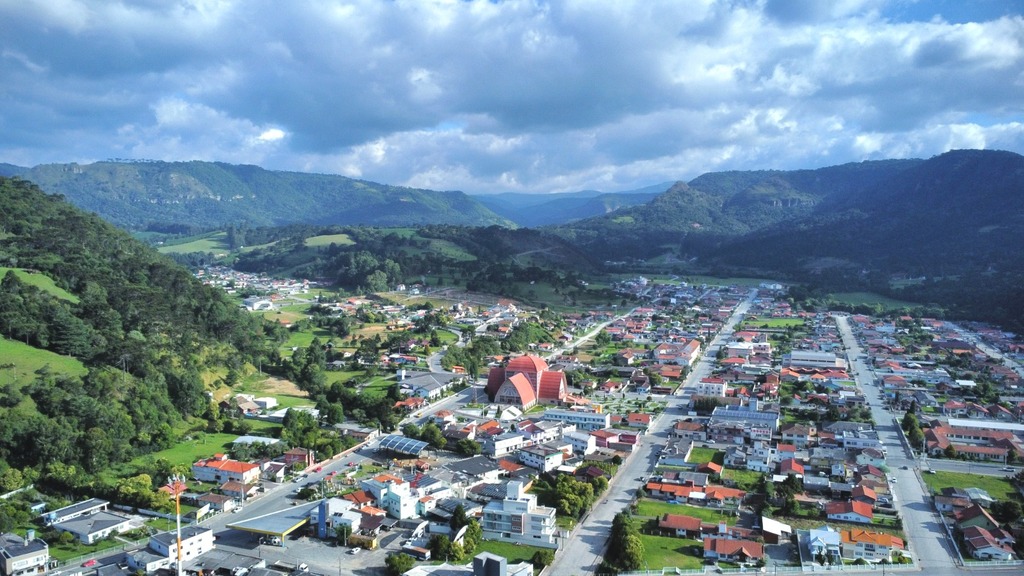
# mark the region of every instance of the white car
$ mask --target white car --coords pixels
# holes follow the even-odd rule
[[[355,555],[359,553],[362,549],[358,547],[354,547],[356,548],[352,548],[349,552],[350,555]]]

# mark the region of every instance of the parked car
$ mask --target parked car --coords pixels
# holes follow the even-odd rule
[[[350,555],[354,555],[358,554],[361,550],[361,548],[357,547],[353,547],[349,552]]]

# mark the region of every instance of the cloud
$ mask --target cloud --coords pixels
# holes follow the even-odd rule
[[[283,3],[270,0],[135,1],[0,2],[0,74],[6,80],[0,92],[0,160],[27,163],[133,157],[175,160],[203,159],[260,164],[269,168],[333,172],[390,183],[475,192],[622,189],[725,169],[799,168],[890,156],[929,156],[956,147],[1000,147],[1023,153],[1024,17],[1003,5],[972,18],[961,5],[877,0],[845,0],[838,2],[754,0],[573,1],[317,0]]]

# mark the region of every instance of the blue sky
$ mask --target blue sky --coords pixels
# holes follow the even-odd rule
[[[421,0],[281,1],[271,0],[139,0],[132,2],[69,0],[0,0],[0,161],[23,165],[122,158],[218,161],[255,164],[274,169],[334,173],[393,184],[476,193],[510,191],[541,193],[587,189],[622,190],[724,170],[808,168],[880,158],[928,157],[956,148],[1024,149],[1024,17],[1017,1],[809,0],[651,0],[489,1]]]

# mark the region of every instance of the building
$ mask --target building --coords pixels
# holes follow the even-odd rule
[[[181,528],[181,560],[191,560],[215,548],[215,539],[212,529],[196,526],[187,526]],[[149,548],[158,555],[168,560],[168,566],[177,560],[178,550],[177,537],[175,532],[166,532],[150,537]]]
[[[48,525],[73,519],[77,517],[108,509],[109,502],[101,499],[94,498],[80,502],[49,512],[43,515],[44,522]]]
[[[483,453],[493,457],[498,458],[517,452],[526,445],[527,441],[525,437],[521,434],[516,432],[508,432],[492,437],[483,442]]]
[[[219,485],[229,481],[235,481],[244,484],[253,484],[258,482],[260,474],[260,466],[256,464],[238,461],[230,459],[224,454],[216,454],[211,458],[198,461],[192,465],[192,476],[199,481],[215,483]]]
[[[835,354],[830,352],[823,352],[803,350],[794,350],[789,355],[784,355],[782,365],[789,367],[802,367],[846,370],[846,362]]]
[[[1012,560],[1016,559],[1012,548],[1013,538],[1000,529],[989,530],[978,526],[972,526],[963,530],[962,535],[964,545],[967,551],[975,560]]]
[[[493,500],[484,507],[481,524],[484,538],[509,542],[516,542],[549,548],[558,548],[557,529],[555,522],[556,512],[554,508],[538,506],[536,502],[536,495],[526,493],[522,481],[512,481],[507,484],[505,499]]]
[[[833,528],[827,525],[817,529],[812,529],[805,532],[801,530],[799,540],[806,543],[807,550],[811,557],[815,559],[824,559],[830,564],[841,564],[841,535]]]
[[[568,424],[575,425],[578,430],[590,431],[604,429],[610,427],[611,423],[610,414],[598,412],[576,410],[556,409],[550,409],[545,411],[541,418],[541,420],[561,422]]]
[[[832,502],[826,505],[825,511],[828,519],[833,520],[870,524],[873,518],[872,506],[863,502],[857,501],[850,501],[848,502]]]
[[[736,562],[760,561],[764,557],[763,545],[754,541],[713,536],[704,537],[704,558],[709,559]]]
[[[519,459],[521,463],[525,465],[543,472],[549,472],[561,466],[564,460],[565,455],[562,450],[544,445],[536,445],[522,448],[519,453]]]
[[[875,562],[883,560],[890,561],[893,553],[904,550],[904,543],[902,539],[892,535],[858,529],[841,531],[842,549],[842,558],[850,560],[863,559],[870,562]]]
[[[509,565],[505,558],[485,552],[474,557],[471,565],[451,565],[446,562],[438,565],[428,564],[418,564],[408,571],[402,576],[533,576],[534,568],[530,562],[522,562],[517,564]]]
[[[538,356],[525,355],[513,359],[504,367],[498,366],[491,369],[488,376],[488,382],[485,389],[492,402],[507,404],[528,408],[538,403],[545,404],[561,404],[568,395],[566,378],[564,372],[549,369],[547,363]],[[529,393],[525,388],[529,387]]]
[[[69,532],[77,539],[84,544],[92,544],[104,538],[129,530],[132,522],[129,518],[105,511],[98,511],[93,513],[80,516],[62,522],[54,523],[53,527],[60,532]]]
[[[0,534],[0,576],[25,576],[44,573],[47,569],[49,562],[49,551],[46,542],[35,537],[35,530],[29,530],[25,539],[15,533],[6,533]]]

